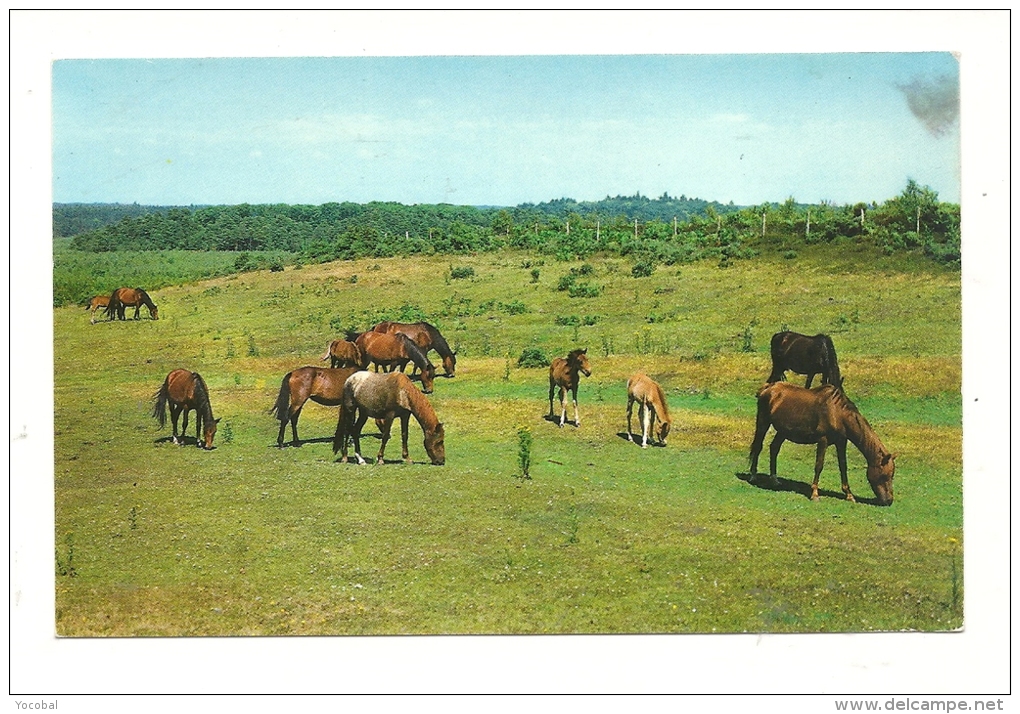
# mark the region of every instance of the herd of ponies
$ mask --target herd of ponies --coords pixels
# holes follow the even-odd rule
[[[394,419],[401,421],[402,457],[409,464],[408,425],[412,415],[423,429],[425,449],[433,465],[445,465],[445,430],[426,396],[433,392],[437,370],[427,357],[434,350],[440,357],[446,378],[455,377],[456,355],[437,328],[425,322],[403,323],[386,321],[362,333],[352,333],[331,342],[320,361],[330,361],[330,367],[304,366],[285,374],[272,412],[280,422],[277,444],[283,448],[286,426],[291,425],[292,445],[300,445],[296,424],[306,401],[340,409],[332,448],[346,464],[351,441],[358,464],[365,464],[360,447],[361,430],[369,419],[374,419],[382,437],[376,461],[381,464]],[[767,487],[778,488],[775,464],[783,442],[818,445],[810,499],[819,500],[818,483],[827,447],[835,445],[843,492],[848,501],[855,501],[847,480],[847,442],[853,444],[867,460],[866,475],[878,505],[891,505],[893,498],[894,455],[887,450],[865,418],[845,395],[835,349],[829,335],[810,336],[783,330],[771,339],[772,371],[757,394],[756,427],[750,450],[750,483],[759,484],[758,461],[767,431],[774,428]],[[172,423],[172,443],[183,445],[191,410],[196,412],[196,441],[199,448],[211,449],[219,420],[213,417],[208,388],[200,374],[178,368],[168,374],[154,397],[153,417],[164,428],[168,406]],[[645,374],[637,373],[627,381],[627,437],[633,442],[632,409],[637,403],[642,448],[646,448],[650,437],[664,447],[672,424],[663,388]],[[592,372],[586,349],[576,349],[551,361],[549,372],[549,421],[557,422],[553,399],[558,388],[560,408],[558,424],[561,429],[566,423],[568,393],[574,408],[573,426],[579,429],[578,390],[581,376],[590,377]],[[95,296],[87,305],[93,325],[96,311],[103,307],[108,318],[124,320],[126,308],[134,306],[137,320],[141,306],[147,306],[152,320],[158,319],[158,309],[144,289],[120,287],[108,296]],[[786,371],[808,376],[804,388],[785,381]],[[816,375],[821,375],[821,386],[810,388]],[[183,414],[183,424],[178,438],[178,420]],[[411,376],[405,374],[408,363],[413,364]],[[417,375],[421,388],[411,381]]]

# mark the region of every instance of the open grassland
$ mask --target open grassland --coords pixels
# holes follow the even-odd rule
[[[152,291],[162,319],[91,324],[81,308],[55,309],[56,627],[62,636],[639,632],[825,632],[960,628],[963,609],[959,273],[865,254],[833,258],[803,252],[797,261],[764,258],[721,268],[709,262],[660,269],[637,279],[624,259],[590,259],[588,268],[516,252],[476,256],[354,261],[232,276]],[[303,447],[276,449],[277,421],[268,413],[286,371],[318,361],[338,331],[417,312],[436,324],[458,352],[457,377],[438,380],[430,400],[446,426],[446,467],[428,466],[419,427],[411,420],[411,466],[399,462],[399,441],[392,441],[381,467],[336,464],[331,448],[337,410],[308,403],[299,424]],[[828,331],[836,344],[848,393],[897,457],[894,504],[888,508],[842,501],[835,455],[830,451],[818,504],[807,499],[815,448],[786,444],[779,458],[780,489],[755,488],[744,479],[755,414],[755,392],[769,372],[768,338],[783,327],[810,334]],[[151,398],[170,369],[198,370],[208,382],[220,426],[213,452],[172,446],[151,417]],[[587,347],[594,374],[580,385],[581,428],[549,423],[547,369],[517,367],[517,358],[527,346],[562,356],[574,346]],[[643,449],[625,440],[626,378],[640,369],[662,383],[675,421],[668,447]],[[849,447],[850,486],[861,501],[871,498],[861,454]],[[530,481],[518,478],[518,430],[527,426],[534,438]],[[598,296],[572,298],[556,287],[570,270]],[[375,453],[378,440],[364,439],[365,453]]]

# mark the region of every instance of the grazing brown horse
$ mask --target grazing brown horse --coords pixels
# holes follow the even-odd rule
[[[382,440],[377,457],[377,464],[383,463],[384,451],[389,438],[393,420],[398,417],[401,421],[402,457],[406,462],[411,463],[407,446],[409,417],[413,415],[421,426],[424,434],[424,447],[433,465],[443,465],[445,461],[445,429],[438,419],[431,405],[405,374],[398,372],[384,374],[367,372],[357,373],[348,379],[344,386],[342,403],[333,445],[333,452],[342,451],[342,462],[346,464],[349,440],[353,438],[355,455],[359,464],[365,463],[360,453],[360,431],[369,417],[381,422]]]
[[[277,446],[282,447],[286,425],[291,424],[293,438],[292,445],[300,446],[297,430],[297,424],[303,406],[308,399],[325,406],[339,406],[342,401],[343,386],[348,377],[357,372],[358,368],[329,369],[312,366],[306,366],[288,373],[283,378],[280,391],[275,404],[269,413],[274,413],[280,422]]]
[[[387,321],[378,324],[371,328],[373,332],[392,334],[398,333],[408,336],[426,356],[430,350],[435,350],[441,358],[445,373],[450,377],[455,377],[456,355],[438,329],[426,322],[410,323],[403,323]]]
[[[643,429],[642,448],[646,448],[649,434],[653,429],[657,417],[660,423],[658,434],[659,441],[664,446],[671,427],[671,421],[666,403],[665,395],[660,385],[643,373],[637,373],[628,380],[627,431],[629,440],[634,441],[631,429],[633,405],[636,401],[639,405],[639,419],[642,423]]]
[[[105,295],[99,295],[91,298],[84,308],[91,311],[90,323],[95,325],[95,314],[100,308],[104,309],[108,307],[110,301],[110,297]]]
[[[806,388],[810,388],[815,375],[820,373],[822,377],[822,384],[831,384],[841,389],[842,382],[835,349],[829,336],[824,334],[810,336],[788,331],[773,334],[771,342],[772,371],[767,382],[777,382],[785,380],[785,371],[790,370],[796,373],[807,375]]]
[[[566,393],[571,391],[575,414],[574,426],[579,428],[580,424],[577,402],[577,393],[579,382],[579,373],[583,373],[587,378],[592,374],[586,354],[587,348],[572,350],[566,358],[555,358],[550,365],[549,380],[549,418],[554,420],[553,398],[556,387],[559,387],[559,396],[562,408],[559,423],[560,428],[564,425],[567,408],[566,401]]]
[[[772,485],[776,484],[776,462],[781,445],[787,440],[802,444],[817,444],[815,471],[811,499],[818,501],[818,480],[823,467],[826,448],[831,444],[836,446],[843,491],[850,502],[855,500],[849,488],[847,477],[846,443],[853,443],[865,456],[867,463],[867,478],[876,496],[878,505],[890,505],[893,501],[894,455],[888,452],[868,422],[841,390],[833,385],[824,385],[811,390],[783,382],[765,384],[758,392],[758,401],[756,431],[750,450],[750,478],[753,483],[757,475],[757,463],[765,435],[771,426],[777,432],[770,446],[770,477]]]
[[[108,305],[106,309],[106,314],[111,317],[115,315],[119,320],[125,320],[125,312],[127,307],[135,307],[134,319],[139,319],[141,306],[145,305],[149,311],[151,319],[158,320],[158,312],[157,307],[146,292],[140,288],[117,288],[110,296]]]
[[[413,362],[421,371],[422,391],[426,394],[432,393],[435,375],[435,368],[412,340],[404,335],[380,333],[369,331],[359,335],[354,342],[362,352],[361,368],[367,368],[370,363],[374,363],[378,369],[381,365],[386,372],[398,368],[403,369],[408,362]]]
[[[213,418],[208,389],[203,379],[199,374],[182,369],[176,369],[168,374],[163,384],[154,396],[154,404],[153,417],[157,419],[161,428],[165,426],[167,404],[169,404],[173,430],[172,443],[183,445],[188,426],[189,410],[196,410],[196,441],[200,448],[211,449],[219,420]],[[178,440],[178,419],[182,412],[184,416],[180,440]]]
[[[341,339],[337,339],[332,342],[329,347],[326,354],[321,358],[322,361],[331,360],[330,368],[347,367],[360,367],[363,360],[363,356],[360,349],[355,342]]]

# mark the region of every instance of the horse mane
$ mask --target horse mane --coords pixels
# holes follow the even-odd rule
[[[822,376],[831,384],[835,386],[838,390],[842,390],[842,380],[840,371],[833,342],[828,335],[820,334],[823,355],[822,360],[825,371]]]
[[[426,322],[422,322],[422,324],[428,332],[433,347],[441,357],[446,357],[454,355],[448,343],[436,327]]]
[[[671,421],[664,391],[659,383],[654,383],[657,396],[660,403],[661,409],[659,416],[660,421],[669,423]]]
[[[214,421],[209,394],[208,388],[202,376],[196,372],[193,374],[195,383],[194,390],[196,402],[196,412],[199,416],[202,428],[204,428]]]
[[[364,332],[357,332],[353,330],[347,330],[345,336],[346,341],[355,342]]]
[[[431,365],[430,361],[414,341],[402,333],[394,333],[397,337],[401,339],[412,361],[420,368],[424,368]]]

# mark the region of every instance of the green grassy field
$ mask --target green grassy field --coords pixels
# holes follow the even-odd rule
[[[556,288],[562,276],[582,265],[517,253],[346,262],[243,274],[151,291],[162,319],[91,324],[82,308],[55,308],[56,627],[68,636],[292,634],[939,631],[963,625],[960,273],[926,263],[829,248],[803,251],[795,261],[766,257],[721,268],[709,262],[666,268],[636,279],[622,259],[592,259],[580,280],[597,287],[598,297],[572,298]],[[399,442],[391,442],[382,466],[336,464],[331,447],[337,411],[309,403],[300,418],[301,448],[276,449],[277,422],[269,413],[285,372],[318,361],[340,328],[368,328],[377,318],[423,312],[458,350],[457,377],[438,380],[430,400],[446,426],[446,466],[428,466],[420,429],[411,421],[411,466],[399,462]],[[754,428],[755,392],[769,372],[768,339],[783,327],[810,334],[828,331],[835,343],[849,394],[896,457],[895,502],[889,509],[843,501],[834,454],[830,451],[817,504],[804,496],[813,472],[814,448],[787,443],[779,457],[780,491],[752,486],[742,477]],[[176,366],[199,371],[207,380],[220,427],[214,452],[172,446],[151,417],[151,396]],[[562,356],[574,346],[588,347],[593,373],[580,387],[581,429],[548,422],[547,370],[517,368],[517,358],[527,346]],[[667,447],[642,449],[625,440],[626,378],[642,369],[665,387],[675,425]],[[534,435],[531,480],[519,479],[517,430],[526,426]],[[857,497],[871,498],[861,454],[849,448],[850,484]],[[473,268],[473,277],[451,280],[451,267]]]

